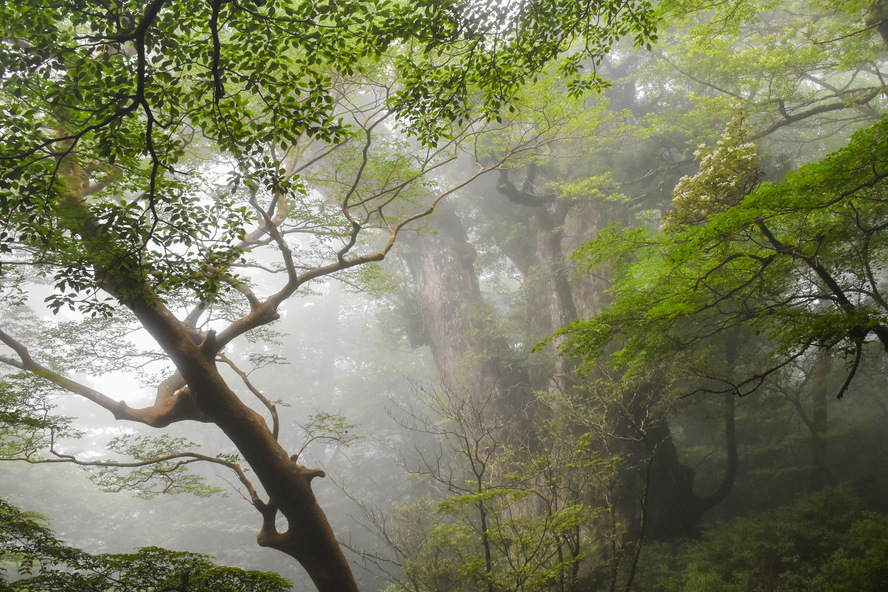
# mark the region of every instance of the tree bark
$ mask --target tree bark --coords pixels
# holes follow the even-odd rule
[[[482,296],[475,267],[476,253],[459,218],[450,210],[442,208],[431,224],[430,231],[415,238],[406,238],[401,242],[406,248],[402,254],[412,275],[414,288],[412,309],[419,315],[420,336],[415,341],[429,346],[441,379],[450,393],[460,393],[478,402],[494,401],[489,410],[496,413],[523,407],[532,395],[526,369],[517,353],[497,331],[493,322],[494,312]]]
[[[216,357],[229,338],[218,339],[213,331],[198,333],[188,324],[175,317],[148,286],[133,277],[108,269],[97,268],[97,274],[105,279],[102,287],[128,307],[173,363],[186,387],[170,396],[188,397],[196,409],[195,417],[216,424],[232,442],[252,469],[268,495],[269,501],[264,503],[252,492],[254,505],[263,516],[263,525],[258,537],[259,544],[280,550],[294,558],[303,566],[320,592],[357,592],[357,587],[350,568],[330,526],[312,491],[311,480],[325,474],[320,470],[307,468],[292,461],[261,415],[249,408],[231,389],[218,371]],[[67,218],[71,231],[81,236],[88,249],[96,249],[95,255],[101,260],[101,249],[114,249],[115,241],[92,216],[83,202],[79,186],[75,184],[75,190],[66,197],[63,204],[72,215]],[[253,310],[241,322],[246,325],[261,324],[276,317],[276,299],[263,303],[253,302]],[[278,511],[287,519],[287,531],[278,532],[274,524]],[[138,269],[138,262],[132,262],[130,269]],[[132,252],[128,252],[120,257],[133,258]],[[75,170],[68,178],[79,179]]]
[[[519,188],[504,173],[494,186],[478,184],[473,204],[481,214],[472,221],[474,233],[486,234],[522,275],[527,321],[523,334],[524,347],[511,350],[492,333],[492,309],[484,300],[475,266],[476,254],[462,220],[450,211],[432,221],[430,232],[408,242],[409,252],[403,254],[413,279],[415,304],[411,307],[421,316],[421,342],[429,345],[442,380],[474,385],[497,384],[500,413],[519,401],[533,401],[532,391],[548,391],[572,396],[579,384],[572,361],[560,355],[532,356],[529,348],[574,319],[598,313],[606,303],[607,278],[574,274],[569,255],[590,239],[613,217],[614,211],[596,204],[539,198],[532,191],[534,172]],[[709,497],[694,494],[694,471],[681,463],[665,418],[651,422],[651,411],[657,400],[657,385],[650,384],[643,393],[629,393],[606,423],[616,440],[607,444],[641,463],[629,466],[620,479],[627,485],[616,502],[620,522],[626,526],[629,539],[671,539],[696,535],[702,513],[726,497],[736,473],[736,451],[733,427],[733,400],[726,402],[725,426],[728,443],[728,467],[721,487]],[[584,492],[590,501],[595,493]]]

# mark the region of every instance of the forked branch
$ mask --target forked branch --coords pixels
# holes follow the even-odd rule
[[[221,353],[217,355],[217,360],[226,364],[236,373],[250,391],[268,410],[272,419],[272,433],[275,440],[278,440],[279,430],[279,418],[276,407],[270,400],[261,393],[258,389],[249,379],[248,375],[242,370],[229,358],[225,354]]]
[[[123,401],[117,401],[98,391],[68,378],[46,367],[33,359],[25,346],[5,332],[0,329],[0,341],[14,351],[18,358],[0,354],[0,362],[16,368],[30,372],[70,393],[80,396],[111,412],[115,419],[133,421],[155,427],[164,427],[176,422],[187,420],[207,421],[195,405],[187,388],[177,387],[178,383],[175,375],[161,384],[155,404],[149,407],[138,409],[133,408]]]

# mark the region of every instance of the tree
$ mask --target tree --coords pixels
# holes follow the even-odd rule
[[[279,443],[276,407],[222,351],[238,339],[275,321],[283,304],[312,281],[382,260],[407,226],[430,214],[441,198],[499,163],[479,164],[471,175],[445,188],[436,174],[468,141],[493,126],[520,87],[556,58],[569,93],[603,87],[596,65],[619,37],[630,36],[641,46],[654,40],[654,13],[647,1],[529,3],[517,10],[506,4],[421,2],[210,2],[195,5],[167,0],[115,3],[48,0],[0,6],[0,207],[5,224],[0,234],[5,312],[2,362],[16,372],[5,377],[10,392],[22,394],[33,380],[44,389],[75,394],[110,412],[117,419],[162,428],[181,422],[206,422],[219,427],[256,477],[248,477],[237,456],[184,450],[192,443],[177,438],[117,442],[136,459],[84,462],[63,451],[58,422],[36,422],[12,408],[11,459],[139,468],[143,471],[124,484],[194,489],[194,482],[176,485],[188,465],[203,460],[232,469],[264,522],[257,541],[297,558],[320,591],[356,589],[350,570],[310,486],[324,471],[302,466]],[[139,408],[70,377],[133,369],[153,361],[162,364],[154,404]],[[34,281],[51,283],[50,310],[75,312],[65,340],[48,331],[45,319],[24,315]],[[151,351],[127,340],[134,327],[148,333],[159,349]],[[232,379],[221,372],[220,363],[235,366]],[[253,395],[267,420],[246,402]],[[239,396],[231,379],[242,382],[245,397]],[[288,524],[282,532],[275,524],[279,513]]]
[[[651,344],[666,342],[662,351],[649,350],[643,339],[619,361],[634,362],[635,375],[622,380],[619,372],[608,371],[604,381],[585,381],[583,373],[597,371],[593,362],[577,369],[570,353],[604,360],[621,342],[618,328],[597,343],[594,323],[576,322],[577,333],[558,333],[552,342],[576,339],[558,352],[545,346],[531,356],[530,347],[575,318],[599,320],[609,298],[637,289],[630,275],[608,295],[606,288],[611,273],[622,274],[624,267],[587,266],[588,273],[574,274],[569,254],[616,219],[620,225],[648,224],[654,228],[616,235],[607,229],[579,265],[589,263],[597,255],[645,259],[652,269],[629,268],[656,276],[673,244],[656,240],[661,211],[673,207],[674,188],[687,193],[690,207],[668,216],[669,225],[685,230],[740,202],[764,180],[777,182],[791,169],[845,143],[852,129],[877,122],[883,109],[884,44],[877,31],[880,2],[717,2],[704,7],[682,1],[658,3],[668,27],[651,53],[613,52],[602,62],[614,86],[604,94],[610,104],[585,105],[565,129],[565,141],[548,142],[504,165],[497,182],[466,187],[470,207],[437,222],[434,242],[409,253],[408,266],[414,282],[404,309],[411,312],[412,342],[429,344],[443,380],[454,378],[482,392],[492,383],[502,390],[503,406],[528,401],[528,393],[549,392],[538,412],[564,416],[572,407],[587,413],[577,421],[575,438],[585,437],[597,426],[603,452],[611,447],[624,453],[622,507],[617,510],[628,550],[634,537],[669,538],[697,535],[702,514],[727,498],[739,469],[733,398],[719,395],[706,445],[724,459],[709,496],[695,493],[695,472],[669,430],[678,405],[667,386],[688,387],[686,370],[701,372],[736,367],[738,375],[721,377],[731,381],[767,356],[764,338],[736,327],[680,355],[686,343],[651,326]],[[534,108],[554,120],[567,109],[557,89],[540,84],[511,117],[517,130],[532,129]],[[742,115],[732,129],[744,134],[742,143],[713,148],[727,124]],[[700,196],[719,184],[733,183],[731,192],[704,201]],[[639,317],[646,315],[650,296],[642,290],[634,303]],[[700,163],[693,155],[702,144],[708,160]],[[645,363],[662,353],[659,365]]]
[[[644,409],[665,422],[672,401],[693,394],[722,394],[731,411],[733,396],[744,396],[764,386],[788,399],[812,433],[812,487],[822,487],[826,477],[825,453],[826,399],[816,398],[811,416],[801,405],[798,392],[814,384],[823,398],[830,357],[848,356],[847,373],[836,393],[841,398],[861,364],[869,340],[885,348],[882,297],[883,238],[886,162],[884,122],[856,133],[848,146],[819,162],[803,166],[779,184],[760,184],[755,148],[740,121],[732,122],[715,148],[701,151],[701,170],[677,183],[672,210],[664,214],[660,228],[615,226],[584,247],[579,256],[593,268],[606,263],[614,266],[613,304],[600,313],[563,329],[563,352],[579,356],[589,368],[601,361],[610,365],[627,385],[659,384],[659,393]],[[692,491],[693,471],[687,470],[685,492],[669,506],[672,517],[687,513],[693,526],[712,504]],[[736,433],[732,414],[726,417],[728,448],[726,477],[711,497],[719,501],[729,491],[737,471]],[[667,437],[657,440],[674,450]]]
[[[372,551],[362,552],[364,558],[394,583],[390,590],[427,590],[458,589],[571,592],[580,589],[579,572],[586,535],[581,529],[606,510],[583,504],[585,471],[564,470],[569,462],[574,470],[592,459],[581,459],[583,450],[569,457],[550,440],[546,449],[535,454],[528,443],[537,434],[529,434],[523,445],[515,445],[514,423],[520,423],[521,409],[504,415],[495,387],[481,400],[474,384],[468,392],[454,393],[449,382],[436,388],[419,387],[422,407],[401,408],[394,413],[407,430],[428,438],[417,442],[416,459],[409,460],[408,471],[427,485],[428,494],[397,507],[390,517],[366,505],[362,508],[380,538]]]
[[[609,258],[630,246],[636,260],[629,262],[614,287],[615,305],[598,316],[569,326],[570,349],[587,358],[597,358],[607,344],[626,340],[615,356],[615,364],[638,370],[678,356],[691,358],[714,337],[736,327],[745,327],[763,336],[770,362],[741,377],[706,375],[696,384],[700,390],[745,395],[759,387],[768,376],[817,348],[834,349],[850,355],[847,378],[836,394],[841,398],[855,374],[868,342],[876,342],[888,350],[888,331],[882,320],[886,309],[883,294],[885,195],[888,166],[887,121],[856,133],[848,146],[817,163],[806,165],[777,185],[764,184],[735,205],[708,217],[705,222],[654,236],[643,229],[623,230],[613,229],[596,244],[616,246],[616,251],[603,251],[590,244],[586,256]]]

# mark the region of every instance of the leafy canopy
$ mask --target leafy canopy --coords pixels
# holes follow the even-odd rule
[[[740,325],[760,334],[771,357],[768,368],[734,382],[723,376],[720,389],[744,394],[754,389],[771,372],[815,347],[834,348],[853,354],[852,375],[866,342],[877,341],[888,348],[887,304],[883,295],[888,239],[888,119],[855,134],[847,147],[791,173],[779,184],[764,183],[735,205],[738,190],[756,178],[750,146],[731,130],[715,150],[721,158],[704,160],[700,173],[679,183],[675,210],[668,215],[663,229],[611,227],[578,254],[592,268],[615,260],[614,305],[590,319],[577,321],[565,329],[565,349],[589,361],[597,359],[607,348],[617,345],[614,365],[638,372],[678,358],[693,359],[715,336]]]
[[[93,292],[113,285],[115,298],[170,298],[184,291],[209,300],[240,281],[230,267],[243,256],[245,231],[263,222],[261,213],[234,197],[238,188],[273,192],[278,200],[298,205],[311,190],[284,162],[289,150],[314,142],[338,146],[361,133],[339,107],[368,93],[380,96],[394,126],[429,148],[452,135],[455,122],[497,115],[521,86],[562,53],[560,69],[576,92],[605,85],[594,67],[618,37],[632,36],[638,45],[654,40],[654,13],[647,0],[615,0],[595,4],[558,0],[516,10],[508,3],[372,0],[367,2],[295,1],[185,3],[180,0],[127,1],[98,4],[81,0],[35,0],[0,5],[0,215],[8,223],[0,233],[0,253],[13,253],[12,262],[31,261],[50,266],[58,293],[51,298],[52,308],[79,307],[86,312],[110,314],[111,300],[100,300]],[[204,161],[209,154],[225,154],[229,191],[207,191],[220,166]],[[347,216],[335,223],[348,229],[356,223]],[[289,214],[313,217],[310,207]]]

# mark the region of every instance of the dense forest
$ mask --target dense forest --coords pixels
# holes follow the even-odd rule
[[[436,0],[207,0],[29,0],[0,4],[0,463],[0,589],[38,591],[253,590],[431,592],[879,591],[888,589],[888,398],[881,382],[888,366],[888,91],[888,2],[884,0],[661,0],[483,2]]]

